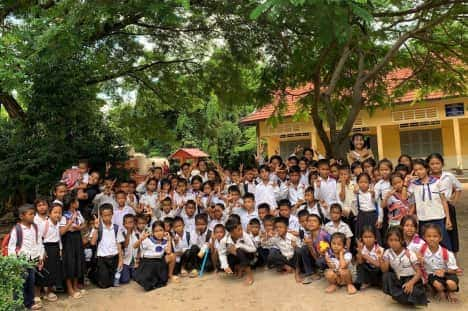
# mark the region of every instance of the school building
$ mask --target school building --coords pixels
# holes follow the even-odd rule
[[[468,115],[466,111],[468,103],[467,96],[448,96],[441,92],[434,92],[427,95],[422,102],[415,103],[417,92],[412,91],[399,98],[391,108],[379,109],[370,114],[366,111],[361,111],[354,124],[352,133],[361,133],[370,137],[371,145],[376,159],[388,158],[395,163],[400,154],[408,154],[414,157],[425,157],[432,152],[439,152],[444,156],[447,169],[459,169],[468,168],[468,142],[466,138],[468,134]],[[325,151],[312,120],[307,114],[298,113],[296,104],[306,90],[313,87],[309,84],[302,88],[290,90],[285,98],[286,102],[280,123],[272,126],[268,119],[276,113],[275,104],[270,104],[258,109],[240,121],[245,125],[256,125],[258,143],[262,142],[266,144],[266,151],[269,156],[277,152],[284,158],[293,152],[296,146],[311,147],[324,155]],[[404,72],[396,74],[406,75],[408,71]]]

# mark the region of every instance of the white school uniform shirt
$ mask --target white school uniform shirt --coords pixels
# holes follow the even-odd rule
[[[41,217],[37,214],[35,214],[33,222],[38,226],[40,232],[43,232],[43,229],[48,220],[48,216],[47,216],[44,218]]]
[[[283,238],[279,236],[275,236],[271,238],[270,239],[271,246],[280,250],[281,254],[288,260],[290,260],[294,255],[294,248],[292,244],[293,241],[295,241],[297,246],[300,246],[300,240],[295,236],[288,232],[284,238]]]
[[[112,221],[115,224],[119,226],[119,228],[123,228],[123,220],[124,216],[128,214],[135,215],[135,213],[134,209],[127,205],[126,205],[122,208],[118,207],[114,208],[113,212]]]
[[[78,230],[79,228],[85,221],[83,217],[80,212],[80,211],[76,210],[77,215],[72,226],[75,230]],[[62,227],[67,225],[68,219],[70,219],[72,214],[70,211],[65,211],[59,223],[59,227]]]
[[[60,249],[62,249],[61,237],[59,229],[59,223],[55,224],[49,219],[48,219],[43,226],[39,227],[39,232],[40,232],[43,239],[43,243],[59,243]]]
[[[436,179],[432,177],[429,177],[429,182],[426,184],[422,184],[421,180],[417,180],[411,183],[408,188],[408,193],[413,195],[414,197],[416,208],[416,214],[419,221],[423,221],[438,220],[445,218],[445,212],[442,203],[441,194],[443,194],[446,190],[442,188],[441,183]]]
[[[345,234],[346,238],[352,238],[353,236],[353,234],[348,225],[344,222],[340,220],[339,224],[336,226],[333,221],[330,221],[324,225],[324,230],[328,232],[331,235],[337,232],[339,232]]]
[[[253,180],[250,182],[246,181],[245,180],[243,185],[244,191],[245,193],[245,190],[248,190],[246,191],[255,195],[256,189],[256,184],[255,180]]]
[[[437,270],[457,270],[458,268],[456,260],[454,254],[450,251],[447,250],[448,256],[448,261],[443,260],[442,248],[440,244],[436,252],[432,253],[432,252],[428,246],[423,255],[424,259],[424,263],[425,271],[429,274],[433,274]]]
[[[134,243],[138,242],[138,238],[134,230],[133,230],[129,237],[129,244],[123,250],[123,264],[130,266],[135,260],[136,256],[137,258],[138,249],[133,248]],[[121,228],[118,233],[117,238],[117,240],[121,240],[123,242],[125,241],[126,237],[128,234],[126,229],[125,228]]]
[[[339,258],[333,255],[331,256],[330,257],[330,261],[332,264],[334,268],[334,270],[339,270],[340,268],[340,262]],[[352,258],[352,254],[349,252],[345,252],[343,256],[345,261],[346,265],[345,269],[349,269],[351,264]]]
[[[153,237],[149,237],[145,239],[141,243],[140,247],[141,251],[141,257],[144,258],[159,259],[163,257],[165,253],[165,249],[167,245],[168,241],[164,238],[159,241],[155,240]]]
[[[462,191],[463,187],[459,180],[450,172],[443,171],[439,179],[441,186],[442,189],[446,199],[449,201],[454,191]]]
[[[318,201],[323,200],[330,206],[331,204],[339,202],[339,197],[338,199],[336,180],[333,178],[329,177],[326,179],[324,179],[318,176],[318,180],[320,180],[320,186],[315,185],[314,196]]]
[[[319,208],[318,210],[319,206],[318,203],[315,203],[315,204],[311,206],[308,203],[305,207],[309,213],[310,214],[314,214],[320,217],[321,217],[320,215]]]
[[[257,249],[259,247],[261,243],[261,239],[260,234],[259,234],[255,236],[251,233],[248,233],[254,244]]]
[[[341,191],[341,182],[337,182],[337,190],[339,201],[341,204],[343,212],[350,212],[354,215],[356,216],[358,212],[356,206],[353,205],[353,201],[355,197],[355,195],[354,188],[356,183],[350,180],[349,184],[345,185],[345,199],[341,200],[339,195]]]
[[[377,211],[378,215],[378,221],[382,222],[383,220],[383,212],[382,208],[377,205],[376,207],[376,203],[375,200],[370,191],[364,192],[363,193],[360,189],[358,193],[355,197],[353,205],[357,208],[358,212],[370,212]]]
[[[390,181],[381,179],[374,185],[375,198],[377,203],[380,206],[378,207],[382,207],[382,201],[386,194],[391,191],[391,185]]]
[[[44,247],[42,241],[42,237],[38,227],[36,233],[36,228],[34,225],[30,225],[30,227],[20,224],[22,232],[22,242],[21,247],[16,254],[16,248],[17,238],[16,229],[14,226],[10,233],[10,237],[8,245],[8,255],[11,256],[22,255],[29,259],[37,259],[35,258],[43,259],[44,255]]]
[[[118,250],[117,243],[121,243],[125,241],[123,235],[115,234],[114,227],[112,223],[109,228],[106,224],[102,224],[102,234],[101,239],[98,243],[97,248],[97,256],[100,257],[114,256],[118,254]],[[97,232],[94,234],[98,234]]]
[[[231,245],[235,245],[236,249],[238,248],[243,250],[248,253],[256,253],[257,249],[254,243],[249,235],[244,231],[241,239],[240,237],[235,243],[229,233],[228,233],[221,239],[220,244],[218,251],[219,260],[220,260],[221,269],[225,269],[229,266],[227,258],[228,254],[228,247]]]
[[[407,248],[417,254],[419,254],[422,247],[425,243],[425,241],[421,238],[420,238],[418,234],[415,234],[412,239],[410,243],[407,246]]]
[[[207,248],[208,246],[209,241],[208,236],[208,232],[210,232],[210,239],[212,235],[212,231],[207,228],[204,232],[200,233],[196,230],[191,231],[190,234],[190,246],[196,245],[197,246],[202,250]]]
[[[393,249],[389,249],[385,250],[383,257],[386,260],[390,263],[390,265],[395,272],[398,278],[405,277],[413,276],[416,272],[414,268],[418,263],[418,259],[413,251],[403,248],[400,254],[396,254]]]
[[[224,225],[225,221],[224,216],[220,219],[212,219],[209,221],[208,228],[209,230],[214,231],[214,227],[219,224],[220,224]]]
[[[244,208],[240,207],[242,208],[234,208],[232,211],[233,214],[238,214],[241,220],[241,223],[243,230],[246,230],[250,220],[255,218],[259,219],[258,212],[256,208],[253,211],[249,212]]]
[[[159,221],[160,219],[160,221],[164,221],[165,218],[173,218],[175,217],[177,212],[175,211],[177,210],[171,209],[168,213],[164,212],[161,208],[160,213]]]
[[[186,214],[185,209],[182,209],[181,213],[180,211],[180,216],[184,221],[184,226],[186,231],[191,232],[195,230],[195,213],[194,215],[190,217]]]
[[[288,228],[288,230],[290,230],[294,231],[299,232],[300,227],[300,223],[299,222],[298,217],[294,216],[295,215],[290,215],[288,219],[289,223]]]
[[[304,184],[300,183],[296,186],[291,183],[290,182],[288,189],[288,200],[290,201],[291,205],[295,205],[298,201],[303,200],[304,200],[304,196],[306,187]]]
[[[271,181],[266,184],[263,181],[256,185],[255,195],[256,207],[263,203],[268,203],[271,209],[277,209],[277,201],[281,194],[281,190],[277,183]],[[283,188],[286,188],[286,183],[282,183]]]
[[[154,210],[156,210],[158,207],[158,196],[157,192],[153,192],[152,194],[146,193],[145,193],[140,197],[140,201],[139,203],[144,205],[148,205]]]
[[[106,193],[102,192],[98,194],[97,194],[93,200],[93,205],[99,208],[101,206],[104,204],[111,204],[114,208],[118,206],[117,202],[116,202],[114,193],[108,194],[104,194]]]
[[[182,236],[176,233],[173,234],[178,237],[178,241],[179,242],[175,243],[175,239],[172,240],[173,245],[173,249],[175,253],[184,252],[188,249],[190,248],[190,246],[191,234],[186,231],[184,231]],[[177,255],[178,263],[180,260],[181,255]]]
[[[365,255],[368,256],[374,260],[377,260],[379,255],[378,256],[379,252],[382,256],[384,252],[384,248],[383,248],[379,245],[376,243],[370,250],[364,245],[361,252],[361,255]],[[372,264],[371,266],[373,266]]]
[[[307,187],[309,186],[309,179],[310,171],[307,170],[305,173],[301,172],[300,175],[300,180],[299,182]]]
[[[177,193],[174,189],[173,194],[173,204],[175,204],[177,206],[184,205],[187,201],[192,200],[196,201],[196,198],[194,194],[188,191],[182,194]]]

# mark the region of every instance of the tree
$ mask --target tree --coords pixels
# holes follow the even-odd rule
[[[261,82],[265,102],[271,102],[272,94],[284,98],[288,93],[288,89],[310,82],[314,85],[310,90],[303,93],[299,103],[301,112],[309,113],[328,156],[344,158],[349,136],[358,113],[364,108],[371,112],[377,108],[391,105],[397,97],[409,89],[420,88],[422,95],[436,88],[451,94],[466,94],[465,74],[466,70],[466,1],[449,0],[419,1],[376,1],[356,0],[352,1],[324,0],[269,0],[255,1],[249,5],[243,5],[241,1],[232,1],[228,8],[230,17],[223,25],[226,39],[232,50],[240,54],[259,53],[264,66]],[[411,68],[411,74],[396,81],[389,81],[392,72],[400,68]],[[394,85],[392,92],[388,92],[388,83]],[[282,110],[279,104],[276,110]]]

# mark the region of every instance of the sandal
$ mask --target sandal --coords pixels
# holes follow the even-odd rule
[[[168,279],[172,282],[176,283],[180,283],[180,280],[178,276],[172,275],[174,276],[172,276]]]
[[[184,269],[182,269],[180,273],[180,276],[182,277],[186,277],[190,274]]]
[[[44,296],[44,299],[50,302],[54,302],[58,300],[58,298],[56,294],[52,292],[51,291],[48,295]]]
[[[78,299],[82,298],[82,294],[81,296],[80,292],[74,292],[74,294],[68,297],[74,299]]]
[[[34,310],[40,310],[42,309],[42,305],[40,303],[36,303],[29,309]]]
[[[193,269],[190,273],[190,275],[188,275],[192,278],[194,278],[198,276],[198,271],[195,269]]]

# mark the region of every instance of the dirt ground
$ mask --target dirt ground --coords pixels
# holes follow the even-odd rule
[[[183,279],[177,284],[170,284],[166,287],[149,292],[145,292],[135,283],[119,287],[104,290],[95,288],[89,289],[85,296],[79,300],[72,300],[63,295],[59,296],[59,302],[45,304],[45,310],[94,310],[98,311],[141,310],[250,310],[258,309],[269,310],[330,310],[401,310],[406,309],[392,301],[390,297],[383,294],[380,290],[372,289],[360,292],[353,296],[348,296],[343,288],[332,294],[324,294],[326,284],[324,280],[317,281],[309,285],[296,284],[292,275],[280,275],[271,271],[263,271],[255,273],[255,283],[248,288],[240,281],[221,274],[206,274],[202,278],[192,279]],[[459,254],[459,266],[467,271],[468,261],[468,194],[468,184],[464,184],[465,191],[457,208],[462,253]],[[460,281],[461,293],[459,293],[460,302],[455,305],[444,302],[431,302],[426,310],[468,310],[468,277],[462,276]]]

